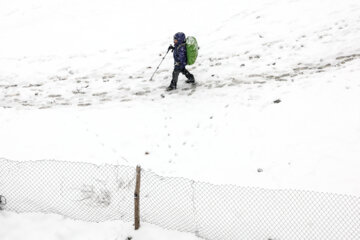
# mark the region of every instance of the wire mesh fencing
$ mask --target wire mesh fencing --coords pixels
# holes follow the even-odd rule
[[[266,240],[317,239],[343,239],[356,240],[360,239],[360,198],[356,196],[293,190],[274,190],[226,185],[215,185],[182,178],[172,178],[159,176],[149,171],[142,170],[141,174],[140,201],[140,215],[141,221],[157,225],[164,228],[193,233],[202,238],[211,240],[226,239],[262,239]],[[7,204],[4,210],[20,212],[32,212],[55,213],[75,219],[98,222],[112,220],[134,221],[134,193],[136,176],[134,167],[111,165],[98,166],[93,164],[52,161],[18,162],[0,159],[0,195],[6,196]]]
[[[207,239],[262,239],[266,240],[295,239],[360,239],[360,201],[359,197],[308,191],[288,190],[274,190],[226,185],[216,185],[179,178],[165,178],[146,171],[143,175],[144,179],[142,185],[142,220],[167,228],[196,233],[197,236]]]
[[[66,162],[52,161],[16,162],[9,161],[2,159],[0,162],[0,195],[6,196],[7,202],[6,209],[11,211],[22,212],[33,212],[54,213],[75,219],[98,222],[102,221],[119,219],[129,221],[133,220],[133,213],[134,169],[131,167],[107,165],[99,166],[91,164]]]

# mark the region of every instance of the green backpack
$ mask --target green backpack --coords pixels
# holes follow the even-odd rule
[[[186,39],[186,43],[187,61],[187,65],[191,65],[194,64],[197,58],[198,54],[198,49],[199,49],[197,41],[195,37],[189,36]]]

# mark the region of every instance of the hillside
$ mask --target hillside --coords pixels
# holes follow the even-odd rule
[[[204,182],[276,189],[291,189],[310,190],[360,196],[360,167],[360,41],[360,3],[356,0],[331,1],[289,0],[237,1],[233,0],[215,1],[181,1],[187,13],[178,17],[180,2],[159,0],[149,2],[140,0],[124,1],[55,1],[36,0],[30,1],[15,1],[0,4],[1,54],[0,67],[0,158],[18,161],[53,160],[102,164],[139,165],[162,176],[183,177]],[[197,37],[200,47],[200,54],[196,63],[187,69],[196,76],[196,87],[187,86],[184,75],[180,77],[177,90],[170,92],[164,91],[170,82],[173,63],[171,53],[167,56],[153,80],[148,80],[166,52],[174,33],[181,31]]]

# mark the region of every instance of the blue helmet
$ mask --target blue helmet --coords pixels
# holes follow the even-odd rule
[[[185,42],[185,38],[186,38],[185,34],[183,32],[179,32],[174,35],[174,40],[175,38],[178,42],[180,44],[184,42]]]

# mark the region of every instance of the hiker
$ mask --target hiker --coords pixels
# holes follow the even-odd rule
[[[170,91],[176,89],[177,85],[178,77],[180,73],[184,74],[187,78],[186,83],[195,83],[195,81],[194,77],[185,67],[187,64],[187,59],[186,44],[185,40],[186,40],[185,34],[181,32],[179,32],[174,35],[174,46],[170,45],[168,49],[173,51],[174,63],[174,69],[172,75],[172,79],[170,85],[167,89],[167,91]]]

